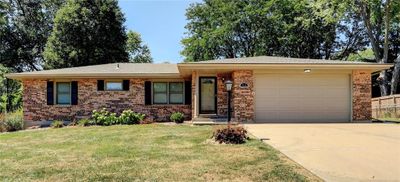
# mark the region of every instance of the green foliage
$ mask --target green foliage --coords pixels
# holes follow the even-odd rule
[[[52,122],[51,125],[52,128],[62,128],[64,125],[63,121],[57,120],[56,120]]]
[[[130,62],[139,63],[152,63],[152,59],[150,51],[147,45],[143,44],[140,34],[136,32],[132,31],[128,31],[127,36],[127,40],[126,49],[129,55],[129,58]]]
[[[183,123],[184,119],[184,114],[180,112],[176,112],[174,113],[170,116],[170,120],[176,123]]]
[[[24,125],[23,114],[21,110],[20,110],[13,113],[11,113],[5,116],[4,121],[1,125],[3,125],[4,126],[0,126],[4,130],[10,132],[16,131],[24,129]]]
[[[78,125],[81,126],[88,126],[95,125],[96,124],[94,120],[86,119],[82,119],[78,121]]]
[[[314,16],[312,8],[307,5],[309,1],[303,0],[296,0],[292,1],[286,0],[281,1],[261,0],[248,0],[244,1],[228,0],[206,0],[202,3],[197,3],[188,8],[186,15],[189,22],[186,26],[188,36],[181,41],[184,46],[182,53],[186,58],[186,61],[197,61],[224,58],[249,57],[263,55],[310,58],[329,58],[334,49],[333,45],[335,38],[335,24],[326,22],[321,18]]]
[[[145,115],[140,113],[136,113],[130,110],[124,110],[121,114],[118,119],[120,124],[140,124],[140,122],[144,120]]]
[[[6,108],[6,103],[8,106],[8,112],[14,111],[20,109],[22,106],[22,88],[20,82],[15,80],[6,79],[4,75],[10,72],[9,69],[6,68],[0,64],[0,112],[4,112]],[[6,85],[8,81],[8,89]],[[7,95],[8,97],[8,104],[7,101]]]
[[[116,0],[68,0],[66,4],[58,11],[55,17],[53,30],[47,42],[44,54],[45,62],[45,69],[61,68],[79,66],[119,62],[128,62],[128,55],[126,51],[126,44],[127,36],[123,24],[125,20]]]
[[[44,49],[47,39],[51,32],[53,24],[53,18],[55,13],[64,2],[65,0],[16,0],[2,0],[0,3],[0,63],[16,72],[20,72],[28,70],[37,70],[41,69],[41,63],[44,61],[43,54]]]
[[[220,143],[233,144],[241,144],[246,142],[246,139],[247,141],[249,137],[247,135],[247,130],[240,126],[229,126],[229,125],[226,127],[220,127],[215,129],[212,137],[218,142]]]
[[[348,56],[347,61],[372,61],[376,58],[374,58],[374,54],[372,50],[373,49],[365,49],[367,50],[360,51],[356,53],[353,53]]]
[[[107,126],[112,125],[112,124],[117,122],[116,114],[108,111],[104,108],[103,109],[99,111],[95,110],[92,113],[92,117],[97,125],[103,125]]]
[[[96,125],[100,125],[107,126],[118,124],[139,124],[144,119],[145,115],[140,113],[136,113],[130,110],[124,110],[118,118],[116,114],[108,111],[104,108],[99,111],[95,110],[93,110],[92,115],[93,120]]]

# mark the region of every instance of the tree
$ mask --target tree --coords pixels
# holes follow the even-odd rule
[[[22,104],[22,90],[20,82],[15,80],[6,79],[4,75],[10,72],[10,70],[0,64],[0,113],[5,111],[6,108],[8,112],[9,111],[13,111],[18,109],[21,108]]]
[[[128,53],[130,62],[139,63],[152,63],[152,59],[150,51],[147,45],[143,44],[140,34],[136,32],[132,31],[128,31],[127,35],[127,39],[126,50]]]
[[[241,1],[231,0],[206,0],[202,3],[193,4],[187,11],[186,15],[189,22],[186,26],[188,36],[181,41],[184,46],[182,53],[185,57],[187,61],[197,61],[213,59],[226,58],[249,57],[263,55],[269,55],[306,58],[322,58],[329,59],[334,51],[335,33],[336,23],[326,23],[324,19],[319,17],[315,17],[312,10],[308,5],[308,1],[304,0],[284,0],[280,1],[262,0],[245,0]]]
[[[44,68],[49,69],[70,67],[119,62],[128,62],[128,55],[125,48],[127,39],[125,28],[123,24],[125,20],[116,0],[69,0],[57,13],[55,17],[53,30],[47,42],[44,54],[45,60]]]
[[[400,53],[399,48],[400,44],[398,43],[400,18],[400,1],[384,0],[320,0],[313,4],[316,10],[316,14],[322,17],[329,22],[336,22],[347,18],[350,14],[354,14],[357,18],[352,19],[362,24],[364,36],[368,37],[368,42],[374,54],[375,63],[392,63]],[[383,96],[388,95],[389,87],[388,74],[386,70],[383,70],[377,80],[380,86],[381,94]],[[391,89],[391,94],[396,93],[396,89],[399,82],[399,71],[393,71]],[[395,70],[398,70],[399,65],[397,63]]]
[[[42,54],[48,37],[50,34],[52,27],[54,14],[64,2],[64,0],[10,0],[8,1],[0,1],[0,63],[7,67],[11,68],[15,71],[20,72],[24,71],[37,70],[41,69],[41,65],[44,59]]]

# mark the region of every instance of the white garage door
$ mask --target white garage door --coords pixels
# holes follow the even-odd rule
[[[346,74],[336,74],[332,75],[322,74],[314,74],[255,74],[255,112],[256,122],[346,122],[350,121],[350,109],[351,105],[350,100],[350,76]]]

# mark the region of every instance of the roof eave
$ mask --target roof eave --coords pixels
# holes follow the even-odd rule
[[[279,64],[255,63],[233,63],[235,64],[229,63],[179,63],[178,66],[179,70],[195,70],[210,69],[211,66],[213,69],[217,69],[221,70],[226,69],[269,69],[299,69],[303,68],[318,69],[366,69],[376,71],[388,69],[394,65],[392,64],[297,64],[293,64],[283,63]]]
[[[47,74],[27,73],[9,73],[11,74],[6,74],[5,77],[12,79],[22,80],[25,79],[36,79],[53,78],[51,79],[58,78],[66,78],[70,79],[83,78],[137,78],[180,78],[182,74],[178,73],[82,73],[76,74],[78,73],[73,73],[57,74],[59,73],[51,74]]]

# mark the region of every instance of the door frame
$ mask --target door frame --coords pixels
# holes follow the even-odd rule
[[[218,96],[217,89],[217,77],[213,76],[200,76],[199,79],[199,114],[217,114],[217,94]],[[203,78],[210,79],[214,79],[214,89],[215,93],[214,102],[215,107],[214,111],[210,113],[211,112],[203,112],[201,108],[202,101],[200,100],[202,100],[201,85],[202,85],[201,80]]]

